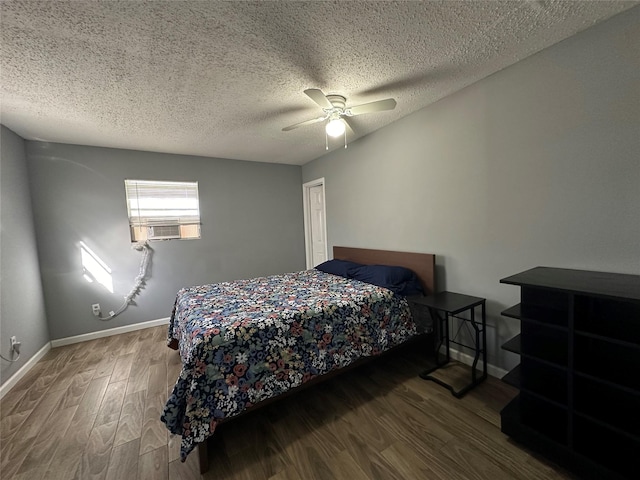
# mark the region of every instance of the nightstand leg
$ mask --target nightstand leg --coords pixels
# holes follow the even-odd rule
[[[482,336],[483,358],[483,379],[487,378],[487,353],[486,348],[487,350],[486,331],[486,317],[485,302],[482,302],[481,306],[482,318]]]
[[[431,314],[437,317],[438,335],[439,342],[436,351],[437,359],[441,347],[446,341],[446,361],[440,364],[436,360],[436,366],[421,373],[420,378],[432,381],[448,389],[456,398],[460,398],[473,388],[486,379],[487,375],[486,336],[486,319],[485,302],[480,303],[482,319],[480,324],[476,321],[475,308],[479,305],[469,308],[470,319],[466,320],[462,319],[472,325],[474,336],[474,346],[469,348],[475,349],[471,370],[471,382],[461,389],[457,391],[450,385],[441,380],[430,375],[434,371],[450,362],[449,314],[447,313],[441,318],[436,311]],[[483,369],[479,379],[476,371],[480,357],[482,354],[482,365]]]
[[[446,363],[450,363],[450,342],[449,321],[449,313],[445,313],[444,320],[445,331],[446,351]]]
[[[446,313],[443,317],[436,311],[432,311],[432,316],[435,320],[437,328],[438,343],[435,350],[436,360],[436,369],[445,365],[450,361],[449,341],[448,318]],[[440,352],[444,344],[446,353],[444,362],[440,362]]]
[[[470,319],[472,326],[475,331],[475,354],[474,359],[472,365],[472,384],[476,384],[476,369],[479,357],[480,351],[480,333],[478,328],[475,322],[475,308],[471,308],[470,313]]]
[[[448,364],[450,360],[449,340],[448,319],[447,315],[441,317],[437,311],[430,309],[430,314],[434,323],[436,340],[435,338],[435,366],[420,373],[420,378],[432,380],[429,374],[438,369]],[[445,343],[446,340],[446,354],[445,359],[442,363],[440,360],[440,351]],[[437,379],[433,379],[434,381],[439,382]]]

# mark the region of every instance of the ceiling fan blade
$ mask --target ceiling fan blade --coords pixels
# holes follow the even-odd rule
[[[319,89],[308,89],[303,91],[308,96],[317,104],[324,109],[332,109],[333,106],[324,93]]]
[[[326,120],[327,116],[322,116],[316,118],[305,121],[295,124],[289,126],[282,129],[282,131],[289,131],[297,128],[303,126],[309,125],[320,122]]]
[[[396,105],[396,101],[390,97],[389,99],[381,100],[359,105],[351,107],[345,109],[345,114],[348,116],[354,116],[369,113],[394,109]]]
[[[351,137],[355,136],[355,133],[353,129],[350,124],[345,117],[341,117],[342,121],[345,123],[347,135]]]

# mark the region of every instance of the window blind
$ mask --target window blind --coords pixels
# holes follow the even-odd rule
[[[200,224],[198,189],[198,182],[190,182],[152,181],[142,180],[125,180],[125,185],[128,213],[131,227],[162,226]]]

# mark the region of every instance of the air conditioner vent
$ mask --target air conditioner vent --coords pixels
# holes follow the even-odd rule
[[[150,226],[148,228],[148,239],[151,240],[174,239],[178,239],[181,238],[180,225],[174,225]]]

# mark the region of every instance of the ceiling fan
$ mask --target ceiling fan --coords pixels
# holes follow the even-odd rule
[[[326,95],[319,89],[308,89],[303,92],[322,108],[324,115],[315,118],[291,125],[282,129],[284,131],[289,131],[299,127],[314,124],[320,122],[327,121],[325,128],[327,135],[337,137],[346,133],[346,129],[353,133],[353,132],[345,117],[349,117],[369,113],[394,109],[396,105],[396,101],[391,98],[358,105],[349,107],[346,106],[346,98],[341,95]]]

